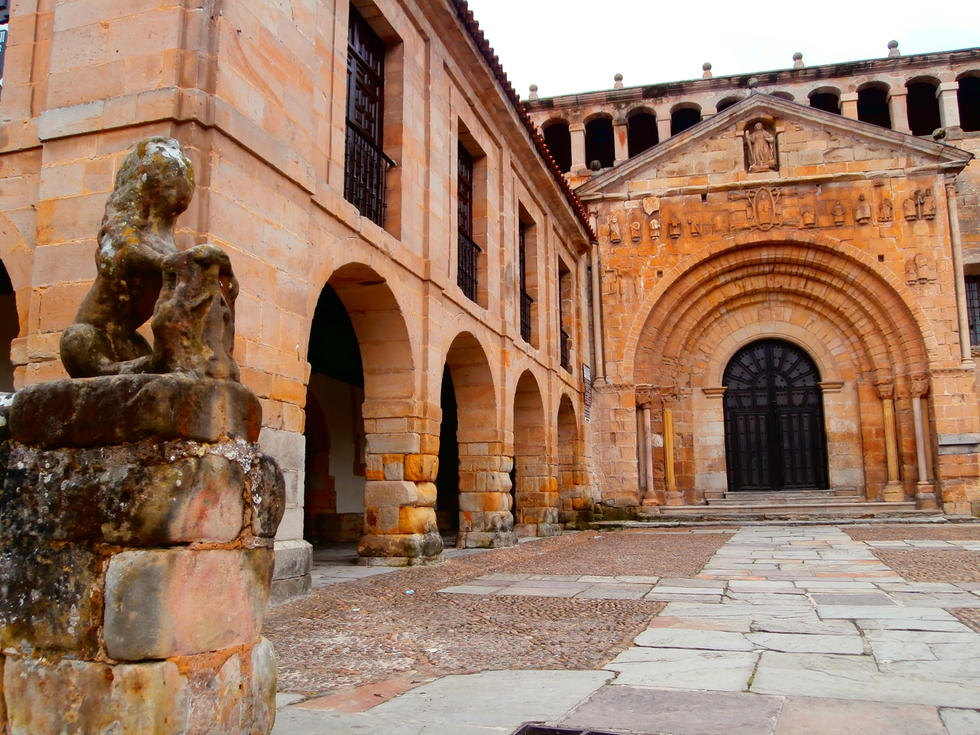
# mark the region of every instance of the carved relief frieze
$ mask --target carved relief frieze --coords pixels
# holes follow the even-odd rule
[[[928,188],[929,189],[917,190],[903,201],[903,215],[906,221],[911,222],[922,219],[929,220],[933,220],[936,215],[936,207],[935,198],[932,189]]]
[[[661,239],[662,231],[662,227],[659,215],[650,216],[648,223],[650,238],[651,241],[656,242]]]
[[[759,229],[765,231],[784,224],[783,217],[783,211],[780,201],[783,194],[795,194],[795,188],[759,187],[761,188],[729,193],[729,200],[733,201],[746,200],[747,204],[745,215],[746,227],[754,229]]]
[[[611,214],[608,219],[609,237],[610,242],[616,244],[622,242],[622,237],[619,219],[616,214]]]
[[[870,223],[872,214],[870,205],[863,193],[859,195],[857,207],[856,205],[854,216],[856,223],[861,225]]]
[[[909,285],[930,283],[937,280],[936,267],[935,260],[924,254],[920,253],[908,258],[905,263],[905,269],[906,281]]]

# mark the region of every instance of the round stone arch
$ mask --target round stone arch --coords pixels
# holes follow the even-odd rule
[[[561,531],[558,522],[558,499],[557,484],[548,455],[548,428],[540,382],[531,369],[525,369],[521,373],[516,385],[512,402],[513,450],[513,467],[511,474],[515,530],[519,536],[538,536],[555,535]]]
[[[866,487],[870,498],[875,499],[884,482],[883,407],[875,386],[881,381],[907,380],[912,374],[928,370],[930,335],[920,328],[922,315],[901,290],[858,258],[820,242],[804,245],[771,234],[763,240],[736,236],[736,245],[713,243],[677,267],[666,284],[655,291],[632,352],[623,355],[624,371],[641,391],[657,394],[656,406],[669,395],[673,430],[670,458],[664,451],[642,446],[662,468],[673,462],[683,502],[702,502],[705,493],[723,492],[726,484],[720,377],[728,360],[740,346],[764,336],[786,339],[801,346],[822,368],[827,436],[836,449],[829,470],[834,488]],[[899,421],[899,435],[912,436],[911,417],[906,413]],[[915,461],[906,442],[902,462],[908,467]]]
[[[0,370],[3,387],[13,390],[15,366],[12,361],[12,345],[22,331],[22,326],[28,323],[31,298],[31,274],[33,257],[30,249],[14,222],[0,213],[0,259],[9,279],[12,293],[0,296],[0,317],[6,322],[0,325],[0,348],[4,353],[0,358]]]

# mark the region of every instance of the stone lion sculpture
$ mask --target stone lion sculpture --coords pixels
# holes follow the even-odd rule
[[[97,275],[76,316],[76,322],[62,334],[60,349],[63,364],[73,378],[126,374],[181,372],[204,377],[237,380],[240,374],[231,354],[234,331],[234,301],[239,289],[227,255],[214,245],[200,245],[180,253],[174,243],[174,222],[190,203],[194,187],[193,167],[176,140],[151,136],[139,142],[118,171],[113,192],[109,196],[99,234],[96,255]],[[154,347],[136,330],[153,315]]]

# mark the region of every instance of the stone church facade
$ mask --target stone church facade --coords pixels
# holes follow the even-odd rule
[[[354,540],[367,562],[411,564],[437,560],[448,532],[463,546],[509,546],[521,535],[552,535],[604,504],[634,511],[701,502],[733,488],[788,487],[821,487],[958,513],[977,512],[980,432],[963,274],[980,265],[975,181],[969,160],[976,137],[952,124],[950,95],[980,71],[975,50],[922,61],[936,76],[946,142],[856,120],[842,91],[843,116],[758,91],[657,142],[611,120],[633,89],[594,93],[587,114],[560,99],[520,102],[463,0],[390,0],[103,2],[96,0],[13,0],[0,104],[0,256],[9,283],[0,283],[1,322],[11,344],[6,389],[64,376],[57,345],[94,276],[95,235],[117,165],[136,141],[151,134],[176,137],[195,165],[197,192],[176,233],[180,246],[212,241],[228,253],[240,282],[235,349],[244,382],[263,402],[263,449],[276,457],[287,476],[287,510],[277,538],[276,595],[300,593],[308,586],[311,545]],[[782,421],[797,426],[794,465],[749,464],[734,475],[728,455],[783,451],[763,430]],[[585,130],[595,116],[609,118],[611,159],[596,172],[585,166]],[[739,397],[766,410],[727,415],[726,402]],[[650,107],[644,120],[668,134],[670,114]],[[569,116],[567,166],[554,122]],[[772,413],[778,400],[800,408],[787,420]],[[773,393],[792,360],[789,391]],[[725,425],[748,427],[731,446]]]

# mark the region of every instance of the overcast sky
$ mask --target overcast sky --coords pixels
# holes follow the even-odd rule
[[[625,86],[701,78],[703,62],[711,62],[715,76],[792,67],[792,53],[802,51],[806,65],[814,65],[887,56],[887,41],[897,39],[903,55],[980,46],[980,3],[976,0],[830,0],[789,2],[696,0],[467,0],[470,7],[518,93],[526,99],[529,85],[536,82],[542,97],[612,88],[614,73],[623,73]]]

